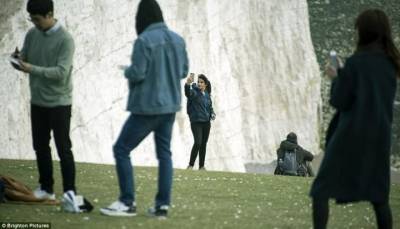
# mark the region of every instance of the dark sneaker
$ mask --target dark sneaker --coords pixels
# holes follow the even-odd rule
[[[123,216],[127,217],[136,216],[136,208],[135,204],[133,204],[130,206],[128,206],[122,202],[118,200],[119,201],[116,201],[109,206],[105,208],[101,208],[100,211],[102,214],[110,216]]]
[[[204,167],[200,167],[199,170],[206,171],[206,168]]]
[[[189,170],[193,170],[193,166],[190,165],[185,169]]]
[[[148,210],[148,215],[152,217],[155,217],[159,219],[167,219],[167,217],[169,206],[167,205],[163,205],[155,208],[153,207]]]

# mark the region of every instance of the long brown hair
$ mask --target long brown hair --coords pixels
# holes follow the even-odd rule
[[[397,74],[400,79],[400,52],[396,47],[393,40],[392,35],[391,29],[388,17],[382,10],[376,9],[370,9],[364,11],[358,16],[354,27],[358,30],[358,34],[357,51],[361,50],[370,45],[375,44],[380,45],[391,60],[395,66]]]
[[[206,86],[206,90],[209,95],[211,95],[211,84],[207,77],[203,74],[200,74],[199,73],[198,78],[203,80],[205,82]]]

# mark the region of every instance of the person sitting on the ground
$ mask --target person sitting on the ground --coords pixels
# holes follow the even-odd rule
[[[298,145],[297,140],[297,135],[292,132],[287,135],[287,139],[281,142],[280,146],[277,152],[278,159],[277,166],[274,173],[276,175],[282,175],[303,176],[314,176],[312,168],[310,164],[314,157],[311,153],[305,150],[300,146]]]

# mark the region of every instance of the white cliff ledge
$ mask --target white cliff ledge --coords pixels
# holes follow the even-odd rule
[[[249,1],[213,0],[184,1],[180,0],[159,0],[167,25],[186,39],[191,66],[190,71],[207,75],[213,86],[212,96],[217,118],[212,124],[205,165],[210,170],[245,171],[245,164],[268,164],[276,158],[276,148],[289,131],[298,133],[300,144],[315,154],[319,152],[319,130],[320,86],[319,71],[310,35],[307,4],[306,0],[253,0]],[[73,76],[74,88],[73,118],[71,128],[74,155],[78,162],[114,163],[112,147],[128,114],[125,110],[127,91],[127,84],[118,66],[129,63],[132,43],[135,38],[134,21],[138,0],[91,1],[69,0],[57,0],[55,4],[55,15],[74,36],[76,45]],[[35,157],[31,144],[29,95],[28,80],[26,76],[16,72],[4,61],[0,61],[0,114],[0,150],[0,158],[21,159],[31,159]],[[3,59],[17,46],[21,46],[25,33],[32,25],[26,20],[25,1],[9,1],[1,11],[6,18],[0,22],[0,49]],[[182,168],[187,165],[193,140],[185,107],[186,99],[183,98],[182,111],[177,114],[172,143],[174,167]],[[152,134],[131,154],[135,165],[156,165]],[[53,146],[53,155],[57,156]]]

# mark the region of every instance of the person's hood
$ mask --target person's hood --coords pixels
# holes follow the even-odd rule
[[[297,136],[294,132],[290,132],[287,136],[286,140],[291,142],[297,144]]]

